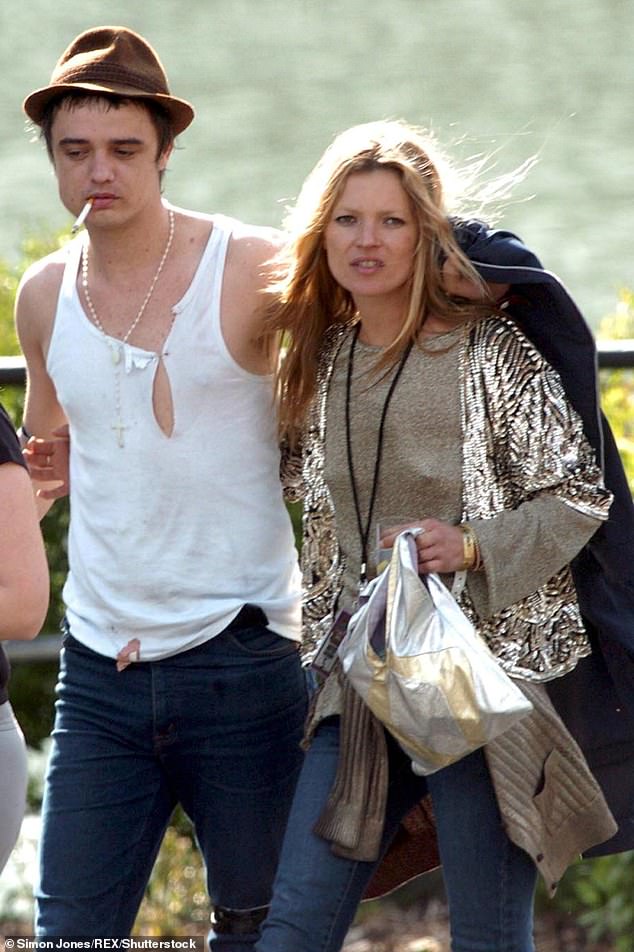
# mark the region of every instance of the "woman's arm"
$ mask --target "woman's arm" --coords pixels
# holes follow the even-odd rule
[[[524,503],[515,510],[504,512],[490,519],[472,521],[482,552],[485,571],[469,574],[469,590],[479,616],[486,618],[535,591],[572,560],[600,527],[602,520],[574,509],[555,496],[545,491],[542,495]]]
[[[495,323],[478,331],[479,343],[468,358],[471,371],[467,373],[467,417],[465,499],[469,501],[468,517],[479,539],[488,589],[487,608],[474,589],[481,589],[483,580],[471,580],[470,588],[481,614],[494,613],[535,590],[571,561],[608,517],[611,500],[593,451],[585,436],[581,420],[568,401],[559,376],[518,330],[508,323],[506,329]]]
[[[47,563],[31,483],[25,468],[16,463],[8,462],[0,465],[0,638],[25,640],[35,637],[39,632],[47,611],[49,598],[49,580]]]
[[[305,489],[303,479],[303,465],[302,448],[299,443],[292,448],[286,438],[280,443],[280,474],[285,502],[290,503],[297,503],[303,500]]]

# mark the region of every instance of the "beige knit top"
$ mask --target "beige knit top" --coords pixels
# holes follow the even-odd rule
[[[369,578],[375,573],[376,523],[390,517],[406,520],[435,518],[457,524],[462,519],[462,434],[460,414],[460,345],[464,332],[462,327],[435,337],[411,351],[395,389],[387,413],[377,495],[369,535]],[[600,520],[572,508],[555,496],[543,495],[523,507],[520,519],[516,513],[502,513],[478,527],[478,535],[486,538],[486,571],[468,576],[468,589],[480,617],[487,617],[494,610],[537,588],[544,578],[572,559],[600,525]],[[351,342],[351,335],[337,354],[328,394],[325,451],[325,474],[334,506],[337,538],[345,559],[344,590],[339,607],[350,607],[358,592],[361,550],[346,451],[345,408],[346,379]],[[357,341],[354,356],[350,411],[352,452],[363,525],[367,518],[374,469],[381,412],[394,371],[377,379],[371,375],[380,351]]]

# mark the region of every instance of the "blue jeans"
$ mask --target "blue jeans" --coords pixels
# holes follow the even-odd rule
[[[211,948],[217,952],[252,952],[259,928],[232,927],[233,911],[254,911],[268,904],[288,812],[303,756],[300,745],[306,709],[305,681],[296,644],[259,625],[224,632],[199,647],[157,662],[135,663],[119,674],[113,660],[94,653],[67,634],[62,651],[53,741],[44,797],[39,882],[36,891],[36,929],[39,936],[126,936],[130,933],[170,816],[179,801],[192,820],[206,866],[208,888],[212,903],[228,911],[229,932],[212,933]]]
[[[432,796],[451,922],[453,952],[533,952],[532,916],[536,869],[528,854],[512,844],[502,829],[498,808],[483,753],[478,751],[427,778],[415,777],[407,758],[389,737],[390,777],[384,847],[388,845],[405,813],[429,791]],[[376,865],[344,859],[333,855],[329,843],[313,834],[312,829],[322,810],[335,775],[339,748],[339,718],[331,718],[321,724],[304,761],[289,819],[269,913],[256,952],[338,952]]]

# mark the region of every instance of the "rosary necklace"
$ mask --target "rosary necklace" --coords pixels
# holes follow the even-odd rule
[[[88,286],[88,247],[85,243],[82,248],[81,261],[81,276],[83,293],[92,321],[100,331],[110,346],[112,361],[115,366],[115,410],[117,418],[110,428],[116,432],[118,447],[124,447],[124,431],[126,427],[122,420],[121,381],[121,370],[119,366],[123,350],[119,345],[112,342],[99,318],[91,298]],[[157,269],[138,312],[124,335],[120,338],[120,342],[125,345],[140,321],[150,300],[169,253],[173,239],[175,227],[175,217],[172,208],[168,209],[169,227],[167,242]]]

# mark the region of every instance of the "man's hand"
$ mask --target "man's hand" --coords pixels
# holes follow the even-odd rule
[[[68,425],[64,425],[52,431],[56,439],[48,440],[32,437],[28,441],[23,451],[23,455],[33,481],[53,484],[38,489],[36,494],[39,498],[47,500],[55,500],[68,495],[70,487],[69,460],[69,445],[70,441]]]

